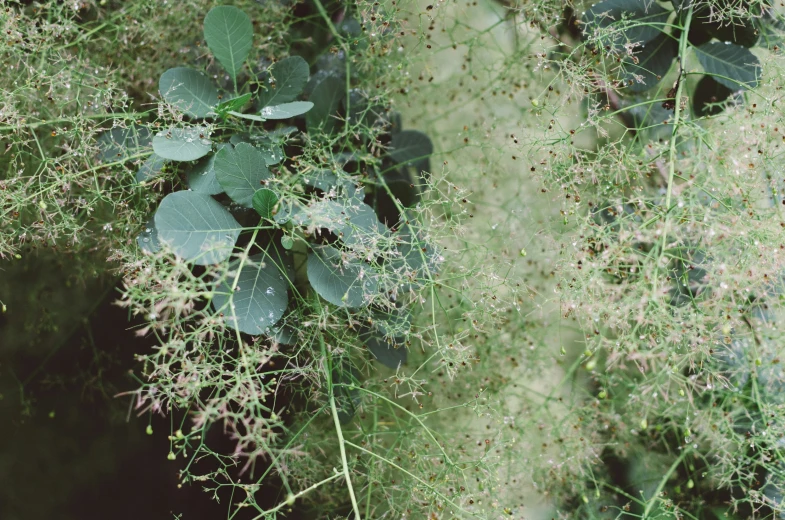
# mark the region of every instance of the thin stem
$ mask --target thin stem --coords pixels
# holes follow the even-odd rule
[[[339,447],[343,471],[355,516],[355,520],[361,520],[361,516],[359,506],[354,491],[349,471],[345,445],[348,443],[344,439],[335,401],[334,388],[332,380],[332,360],[327,351],[323,336],[319,333],[319,339],[322,357],[326,362],[326,373],[328,389],[329,401],[336,432],[339,442]]]
[[[663,490],[665,485],[673,473],[686,456],[686,450],[683,450],[679,457],[675,460],[661,479],[652,497],[648,502],[641,518],[645,520],[650,517],[651,511],[657,501],[656,499]]]

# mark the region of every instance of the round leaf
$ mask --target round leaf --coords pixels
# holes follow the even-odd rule
[[[704,76],[696,85],[694,94],[692,98],[693,111],[699,117],[711,116],[716,115],[722,112],[723,108],[721,104],[733,94],[733,90],[718,82],[712,76]]]
[[[128,160],[133,156],[149,148],[151,141],[150,132],[148,128],[137,125],[132,125],[126,128],[117,127],[101,133],[97,141],[100,151],[100,157],[103,163],[108,163]]]
[[[432,143],[428,136],[421,132],[412,130],[405,130],[393,135],[389,152],[390,157],[398,164],[410,164],[415,167],[418,171],[427,171],[430,169],[429,160],[434,151]]]
[[[378,292],[378,281],[376,273],[365,263],[352,259],[344,261],[340,251],[330,246],[323,246],[309,253],[307,263],[307,273],[311,285],[321,297],[337,306],[355,308],[364,306],[370,303],[369,299]]]
[[[635,63],[628,57],[623,60],[625,71],[622,76],[625,85],[633,92],[642,92],[655,87],[670,68],[677,51],[677,42],[664,33],[660,33],[658,37],[636,48],[634,54],[639,62]]]
[[[171,128],[168,130],[160,132],[154,136],[152,141],[153,149],[157,155],[165,159],[176,161],[190,161],[198,159],[208,154],[211,149],[211,142],[207,137],[207,129],[199,126],[194,127],[180,128]]]
[[[272,79],[269,85],[269,90],[262,92],[259,97],[259,102],[261,107],[277,105],[293,101],[302,93],[309,78],[310,70],[307,62],[302,58],[298,56],[290,56],[277,62],[270,68],[270,72]]]
[[[216,312],[222,312],[230,325],[245,333],[255,335],[263,333],[277,322],[284,314],[288,301],[288,283],[281,274],[281,267],[277,266],[270,258],[260,254],[248,258],[239,273],[239,277],[235,291],[230,290],[235,277],[230,274],[219,286],[212,300]],[[240,261],[233,261],[230,268],[236,273]]]
[[[275,120],[280,119],[287,119],[301,115],[311,110],[314,106],[313,102],[297,101],[273,106],[267,106],[262,109],[260,113],[264,119],[271,119]]]
[[[393,338],[389,341],[383,337],[380,333],[372,329],[364,327],[360,332],[359,338],[363,343],[380,363],[390,368],[395,369],[406,362],[408,352],[404,342],[403,338]]]
[[[165,159],[153,153],[144,162],[136,173],[136,181],[141,183],[154,177],[161,172],[166,163]]]
[[[137,245],[143,250],[150,253],[154,253],[160,250],[161,246],[153,216],[151,217],[147,223],[144,230],[137,236]]]
[[[745,47],[727,42],[710,42],[695,48],[698,59],[708,74],[713,75],[715,80],[733,91],[757,87],[761,73],[761,68],[758,58]]]
[[[245,143],[240,143],[234,148],[228,147],[222,148],[216,155],[214,166],[216,178],[223,189],[232,200],[245,207],[251,208],[254,193],[261,188],[266,180],[270,178],[270,173],[267,168],[263,155],[252,145]]]
[[[252,203],[254,208],[260,216],[266,219],[271,219],[273,210],[278,201],[278,196],[271,190],[264,188],[254,193]]]
[[[193,69],[185,67],[176,67],[168,70],[161,75],[159,82],[159,90],[165,101],[191,117],[198,118],[204,118],[214,113],[214,108],[219,102],[218,93],[215,87],[207,76]]]
[[[204,38],[211,52],[233,79],[237,78],[237,73],[242,66],[252,46],[253,38],[253,28],[250,18],[241,10],[232,6],[218,6],[211,9],[206,16],[204,22]]]
[[[169,245],[177,255],[198,265],[208,265],[223,261],[231,255],[232,249],[241,231],[241,226],[223,206],[208,195],[187,191],[179,191],[168,195],[163,199],[155,215],[155,227],[158,231],[159,239]]]

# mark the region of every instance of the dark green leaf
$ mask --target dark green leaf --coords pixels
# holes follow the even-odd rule
[[[167,161],[153,152],[140,167],[136,174],[136,181],[140,183],[148,180],[158,175],[162,170]]]
[[[254,193],[252,201],[253,206],[260,216],[266,219],[271,219],[273,214],[273,210],[278,201],[278,197],[275,192],[266,188],[262,188]]]
[[[433,145],[429,137],[425,134],[421,132],[413,130],[404,130],[393,135],[390,146],[389,155],[396,164],[404,164],[413,166],[420,172],[429,170],[429,159],[433,152]]]
[[[212,300],[216,312],[222,312],[229,325],[244,333],[255,335],[268,331],[284,314],[288,301],[288,283],[282,275],[282,268],[275,264],[270,257],[261,254],[248,257],[239,273],[239,278],[234,291],[231,290],[239,265],[239,259],[230,263],[230,273],[217,288]]]
[[[317,133],[321,131],[325,133],[331,133],[337,122],[335,116],[339,107],[340,107],[345,94],[345,83],[338,78],[333,76],[329,76],[317,84],[310,96],[310,100],[314,105],[312,109],[306,113],[306,123],[309,133]]]
[[[356,308],[368,305],[371,298],[378,293],[378,279],[377,274],[369,265],[354,259],[343,259],[340,251],[330,246],[319,246],[309,253],[307,263],[307,274],[311,285],[320,296],[332,304],[343,307]]]
[[[159,239],[157,230],[155,226],[154,217],[151,217],[148,221],[144,229],[137,237],[137,245],[143,250],[150,253],[155,253],[160,250],[161,246]]]
[[[304,227],[321,228],[326,228],[334,234],[346,245],[352,248],[361,250],[372,249],[388,234],[387,228],[379,222],[373,209],[366,204],[355,199],[337,201],[326,199],[319,199],[291,214],[291,221],[296,225]]]
[[[708,74],[713,75],[715,80],[734,91],[741,89],[754,88],[758,86],[761,72],[760,64],[756,56],[747,49],[739,45],[725,42],[711,42],[695,48],[698,59]]]
[[[657,85],[670,68],[677,51],[677,42],[663,32],[658,37],[636,48],[634,54],[638,61],[637,65],[628,57],[623,60],[625,70],[623,75],[624,85],[634,92],[641,92],[652,88]]]
[[[219,101],[217,90],[209,78],[200,72],[186,67],[176,67],[168,70],[161,75],[159,82],[159,90],[165,101],[184,113],[195,118],[204,118],[215,113],[215,107]]]
[[[241,10],[232,6],[218,6],[211,9],[206,16],[204,22],[204,38],[211,52],[233,79],[235,79],[247,56],[252,46],[253,38],[253,28],[250,18]]]
[[[732,95],[733,91],[717,81],[712,76],[705,76],[697,83],[692,100],[693,112],[699,117],[712,116],[721,113],[723,109],[722,103]]]
[[[187,181],[189,188],[195,192],[211,195],[216,195],[224,191],[216,178],[214,166],[216,154],[213,154],[208,157],[203,158],[188,171],[187,176]],[[219,147],[219,151],[230,145],[222,144]]]
[[[298,101],[272,106],[266,106],[261,110],[260,114],[264,119],[269,120],[287,119],[301,115],[311,110],[314,105],[312,102]]]
[[[359,337],[362,342],[380,363],[392,369],[396,369],[401,365],[406,363],[408,352],[403,338],[386,338],[379,332],[371,328],[363,327],[359,333]]]
[[[208,137],[208,130],[204,127],[194,126],[196,127],[178,128],[173,128],[160,132],[154,136],[152,142],[155,153],[165,159],[176,161],[190,161],[198,159],[208,154],[211,150],[211,142]]]
[[[135,156],[148,151],[151,143],[151,133],[148,128],[137,125],[132,125],[127,128],[113,128],[100,134],[97,141],[102,162],[109,163],[129,160]]]
[[[226,259],[230,256],[234,245],[242,229],[240,225],[223,206],[208,195],[187,191],[179,191],[167,195],[162,201],[155,215],[155,227],[158,231],[159,239],[169,245],[177,255],[198,265],[207,265],[217,263]]]
[[[264,182],[270,178],[270,173],[267,168],[262,154],[250,144],[241,143],[233,148],[227,147],[220,150],[216,155],[214,166],[217,181],[231,199],[241,205],[248,208],[252,208],[252,199],[255,192],[263,187]]]
[[[601,46],[612,45],[618,49],[628,42],[639,42],[646,43],[657,37],[663,29],[670,12],[652,0],[604,0],[593,5],[584,15],[584,33],[589,37],[599,37]],[[619,33],[609,33],[603,36],[609,30],[619,30]]]
[[[261,107],[276,105],[293,101],[302,93],[309,78],[310,70],[307,62],[302,58],[298,56],[290,56],[277,62],[271,67],[270,72],[272,77],[269,86],[269,90],[262,92],[259,97],[259,102]]]

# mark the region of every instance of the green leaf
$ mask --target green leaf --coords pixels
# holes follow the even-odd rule
[[[699,61],[707,73],[713,76],[716,81],[734,91],[742,89],[754,88],[758,86],[761,73],[761,67],[757,57],[744,47],[735,44],[724,42],[711,42],[694,48]]]
[[[262,109],[260,113],[264,119],[269,120],[287,119],[301,115],[311,110],[314,105],[312,102],[297,101],[273,106],[267,106]]]
[[[211,195],[216,195],[224,192],[216,177],[214,165],[217,154],[213,154],[208,157],[203,158],[188,171],[187,176],[187,182],[190,189],[195,192]],[[227,144],[220,144],[219,151],[224,148],[230,146]]]
[[[244,207],[251,208],[253,195],[271,176],[261,153],[252,145],[245,143],[240,143],[235,148],[228,147],[221,149],[216,155],[214,166],[217,181],[231,199]]]
[[[361,187],[358,187],[353,181],[348,178],[348,174],[339,170],[340,174],[329,170],[315,170],[311,172],[304,173],[302,178],[304,183],[320,190],[326,194],[330,194],[334,190],[336,195],[340,198],[355,198],[362,202],[365,195]]]
[[[153,152],[140,167],[136,174],[136,181],[140,183],[148,180],[158,175],[166,164],[166,160]]]
[[[162,158],[177,161],[190,161],[198,159],[208,154],[211,150],[211,142],[208,137],[208,131],[205,127],[197,126],[184,128],[174,127],[164,131],[160,132],[154,136],[152,142],[154,152]]]
[[[159,82],[159,90],[165,101],[191,117],[198,118],[204,118],[215,113],[215,107],[219,101],[217,90],[209,78],[201,72],[185,67],[176,67],[168,70],[161,75]]]
[[[241,10],[232,6],[218,6],[211,9],[206,16],[204,22],[204,38],[209,48],[215,57],[234,80],[236,80],[237,74],[244,62],[252,46],[253,40],[253,28],[250,18]]]
[[[239,273],[239,278],[235,291],[231,290],[240,260],[233,261],[230,265],[230,273],[217,288],[212,300],[216,312],[222,312],[228,324],[241,332],[253,335],[257,335],[267,331],[284,315],[288,300],[288,282],[282,277],[282,268],[275,264],[269,256],[261,254],[248,257]]]
[[[407,224],[402,222],[397,225],[400,229],[395,237],[399,256],[390,262],[390,268],[399,274],[404,289],[411,287],[418,287],[430,280],[437,272],[443,260],[439,251],[436,247],[416,234],[412,234],[412,231]]]
[[[611,45],[618,49],[628,42],[639,42],[646,43],[657,37],[664,28],[670,12],[651,0],[604,0],[595,4],[585,12],[583,19],[584,23],[584,34],[588,37],[600,37],[599,44],[603,46]],[[606,32],[620,28],[620,32]]]
[[[327,301],[335,305],[343,307],[356,308],[368,305],[371,299],[378,291],[378,278],[376,273],[369,265],[354,259],[343,260],[341,252],[330,246],[320,246],[309,253],[307,263],[307,274],[311,285],[318,294]]]
[[[232,216],[227,209],[208,195],[187,191],[179,191],[167,195],[162,201],[155,215],[155,227],[158,231],[159,239],[170,246],[177,255],[198,265],[207,265],[221,262],[230,256],[234,245],[242,229],[240,225]]]
[[[711,76],[704,76],[696,85],[692,100],[693,111],[698,117],[715,116],[723,111],[722,103],[732,95],[733,91],[717,81]]]
[[[389,233],[388,229],[379,221],[373,209],[366,204],[355,199],[337,201],[326,199],[319,199],[312,202],[307,206],[291,214],[291,219],[294,224],[302,227],[325,228],[332,232],[347,246],[358,250],[374,249]]]
[[[102,162],[107,163],[129,160],[134,156],[147,151],[151,143],[151,133],[148,128],[137,125],[132,125],[127,128],[113,128],[100,134],[97,141],[100,152],[99,156]]]
[[[159,239],[157,230],[155,226],[154,217],[151,217],[146,224],[145,228],[137,237],[137,243],[141,250],[151,253],[155,253],[161,249],[161,244]]]
[[[335,127],[337,120],[334,116],[341,105],[345,92],[345,83],[340,79],[334,76],[328,76],[316,86],[310,96],[310,100],[314,106],[306,115],[306,125],[309,133],[317,133],[321,131],[329,134]]]
[[[396,164],[412,165],[420,171],[427,171],[430,169],[429,164],[429,159],[434,150],[433,145],[429,137],[425,134],[421,132],[413,130],[405,130],[393,135],[390,146],[389,155]]]
[[[254,208],[260,216],[266,219],[271,219],[273,214],[273,210],[279,199],[275,192],[266,188],[262,188],[254,193],[252,200],[252,203]]]
[[[249,92],[238,97],[233,98],[222,102],[216,105],[214,111],[220,115],[224,115],[230,111],[237,111],[241,109],[250,101],[252,96]]]
[[[269,90],[261,93],[259,97],[259,102],[261,107],[276,105],[293,101],[302,93],[309,78],[310,70],[307,62],[302,58],[298,56],[290,56],[279,61],[272,65],[270,69],[271,78]]]
[[[359,334],[359,338],[373,355],[375,359],[385,366],[396,370],[401,365],[406,363],[408,352],[403,338],[392,338],[386,339],[377,331],[367,327],[361,327]]]
[[[624,85],[634,92],[643,92],[656,86],[669,70],[677,52],[677,42],[663,32],[658,37],[634,49],[634,56],[639,60],[636,65],[629,56],[623,59],[624,73],[621,77],[624,81]]]

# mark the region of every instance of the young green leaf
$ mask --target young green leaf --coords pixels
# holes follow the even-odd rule
[[[193,69],[185,67],[176,67],[168,70],[161,75],[159,82],[159,90],[165,101],[184,113],[195,118],[204,118],[215,113],[215,106],[219,103],[218,93],[215,87],[208,77],[202,73]]]
[[[249,92],[238,97],[227,100],[220,103],[216,105],[214,111],[220,115],[224,115],[231,111],[237,111],[241,109],[250,101],[252,96]]]
[[[287,119],[301,115],[311,110],[314,106],[312,102],[297,101],[273,106],[267,106],[262,109],[260,114],[265,120],[276,119]]]
[[[229,257],[242,228],[225,207],[208,195],[187,191],[179,191],[167,195],[162,201],[154,217],[155,226],[160,240],[168,244],[177,255],[198,265],[207,265],[217,263]]]
[[[298,56],[290,56],[279,61],[272,65],[270,72],[272,78],[269,84],[269,89],[263,92],[259,96],[259,102],[261,107],[272,106],[293,101],[302,93],[309,78],[310,70],[307,62],[302,58]]]
[[[204,37],[209,49],[233,79],[236,79],[238,72],[242,66],[252,46],[253,38],[253,28],[250,18],[241,10],[232,6],[216,6],[209,11],[204,20]]]
[[[212,300],[215,310],[222,313],[229,325],[244,333],[255,335],[262,334],[275,324],[284,314],[288,301],[288,282],[282,275],[282,269],[268,256],[260,254],[248,258],[239,273],[239,277],[235,291],[231,289],[235,276],[231,273],[239,267],[239,259],[230,264],[230,273],[217,288]]]
[[[240,143],[235,148],[228,147],[221,149],[216,155],[214,166],[217,181],[231,199],[244,207],[251,208],[254,193],[262,187],[265,181],[271,177],[263,156],[255,147],[246,143]]]
[[[205,127],[195,126],[183,128],[175,127],[160,132],[154,136],[152,142],[154,152],[159,156],[165,159],[176,161],[190,161],[198,159],[208,154],[211,150],[211,142],[208,137],[208,132]]]
[[[694,48],[699,61],[707,73],[713,76],[715,80],[733,91],[744,89],[754,88],[758,86],[761,73],[761,67],[758,58],[746,48],[735,44],[724,42],[711,42]]]
[[[273,210],[279,199],[275,192],[266,188],[262,188],[254,193],[252,203],[254,208],[260,216],[266,219],[271,219],[273,214]]]
[[[310,96],[310,100],[314,106],[306,115],[306,125],[309,133],[317,133],[320,131],[326,133],[331,133],[337,122],[335,115],[342,102],[345,92],[345,83],[337,77],[333,76],[329,76],[317,84]]]
[[[354,259],[344,260],[340,251],[330,246],[320,246],[309,253],[307,263],[307,274],[311,285],[318,294],[327,301],[341,307],[357,308],[370,304],[370,298],[378,292],[378,276],[369,265]]]

